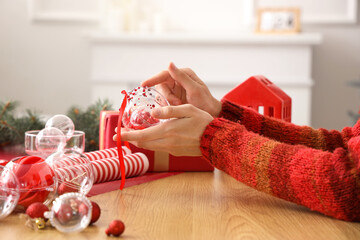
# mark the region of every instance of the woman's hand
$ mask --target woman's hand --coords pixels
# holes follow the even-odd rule
[[[138,147],[156,151],[161,151],[169,153],[176,156],[201,156],[202,154],[200,148],[200,139],[206,127],[213,119],[211,115],[189,104],[177,106],[170,106],[157,108],[152,111],[152,116],[159,119],[169,119],[169,120],[161,124],[147,128],[143,130],[129,131],[122,131],[121,136],[121,140],[130,142],[131,143]],[[116,134],[113,139],[116,140]]]
[[[215,117],[218,116],[221,110],[221,102],[214,98],[205,84],[192,70],[188,68],[184,68],[180,69],[175,66],[173,62],[169,64],[168,71],[163,71],[151,78],[141,83],[142,86],[147,86],[151,87],[156,85],[157,90],[159,90],[169,102],[171,105],[190,104],[207,112]]]

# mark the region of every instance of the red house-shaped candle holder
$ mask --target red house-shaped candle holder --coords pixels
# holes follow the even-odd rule
[[[291,98],[284,92],[278,87],[266,78],[260,75],[258,76],[253,76],[248,79],[233,89],[222,98],[237,105],[241,105],[250,107],[266,116],[274,117],[280,119],[291,122]]]

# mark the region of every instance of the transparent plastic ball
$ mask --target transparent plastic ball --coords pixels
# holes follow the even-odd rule
[[[157,119],[151,116],[151,112],[153,108],[159,107],[168,106],[169,104],[165,97],[159,92],[155,89],[150,87],[138,87],[127,93],[126,97],[127,101],[122,120],[124,127],[130,130],[138,130],[147,128],[152,126],[157,125],[167,120],[161,119]]]
[[[89,199],[83,195],[78,193],[67,193],[60,196],[53,201],[52,207],[50,211],[44,213],[44,216],[50,220],[51,225],[61,232],[78,232],[84,230],[89,224],[91,220],[92,210],[92,205]]]
[[[42,157],[46,157],[50,155],[55,152],[62,150],[65,147],[66,143],[66,138],[64,134],[58,129],[53,127],[49,127],[41,130],[36,136],[35,142],[36,148],[39,153]]]
[[[46,123],[45,128],[53,127],[59,129],[65,136],[67,140],[71,138],[73,136],[75,129],[74,123],[73,122],[68,116],[60,114],[56,115],[55,115],[49,119]]]
[[[54,199],[56,191],[57,184],[57,180],[54,172],[50,165],[48,165],[44,159],[40,157],[36,156],[25,156],[12,159],[5,167],[12,171],[17,178],[19,185],[19,190],[20,196],[17,205],[27,208],[31,204],[35,202],[41,202],[45,204],[48,204]]]
[[[12,170],[3,166],[0,166],[0,219],[2,219],[9,215],[13,210],[17,204],[20,195],[19,190],[19,182]]]
[[[63,150],[55,153],[49,156],[46,161],[54,170],[57,179],[58,185],[57,190],[57,194],[60,195],[70,192],[77,192],[85,195],[89,192],[93,185],[94,181],[94,172],[93,167],[90,160],[84,155],[76,151],[70,150]]]

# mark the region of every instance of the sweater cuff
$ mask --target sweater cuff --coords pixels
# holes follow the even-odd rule
[[[237,121],[241,119],[243,110],[243,107],[240,106],[232,103],[226,100],[222,99],[221,101],[222,103],[222,107],[221,111],[219,115],[219,118],[224,118],[233,121]]]
[[[213,156],[214,156],[213,151],[212,144],[214,139],[216,138],[217,132],[218,131],[222,129],[231,129],[227,126],[232,125],[237,125],[237,124],[228,120],[221,118],[214,118],[213,121],[208,124],[201,138],[200,145],[200,147],[203,157],[212,164],[214,159]]]

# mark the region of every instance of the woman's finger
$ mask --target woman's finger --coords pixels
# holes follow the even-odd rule
[[[187,91],[189,91],[196,87],[194,84],[195,84],[194,80],[190,78],[188,74],[181,70],[182,69],[177,68],[173,62],[172,61],[169,65],[168,70],[170,71],[168,71],[172,79],[173,79],[183,87]]]
[[[160,119],[180,118],[185,118],[194,116],[194,115],[198,109],[192,105],[188,104],[183,104],[185,105],[174,106],[170,106],[160,107],[153,109],[151,113],[153,117]]]
[[[145,86],[151,87],[156,85],[159,84],[167,82],[172,82],[174,81],[168,71],[165,70],[148,79],[142,82],[141,85],[142,86],[144,87]]]
[[[162,125],[165,123],[147,128],[142,130],[138,130],[126,132],[122,132],[121,135],[121,139],[124,141],[133,142],[131,141],[136,141],[138,142],[156,140],[154,139],[162,138],[164,134],[163,135],[163,130],[161,125]]]
[[[166,99],[167,99],[171,106],[172,105],[178,105],[182,103],[181,101],[166,84],[159,84],[156,89],[163,94]]]

